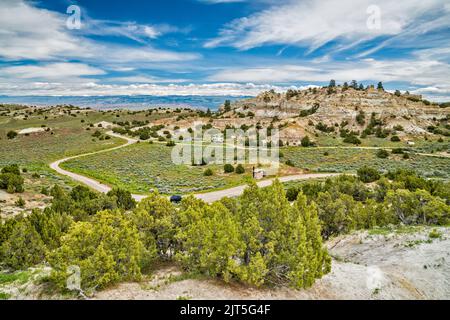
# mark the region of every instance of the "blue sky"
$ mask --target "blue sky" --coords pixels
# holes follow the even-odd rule
[[[443,0],[356,0],[181,0],[127,1],[85,0],[76,1],[62,0],[33,1],[21,0],[2,0],[0,4],[0,95],[136,95],[140,94],[161,95],[179,94],[210,95],[254,95],[261,91],[273,88],[277,90],[327,84],[331,78],[341,82],[355,80],[368,84],[384,81],[386,88],[408,90],[438,101],[450,100],[450,2]],[[81,29],[68,28],[67,21],[72,16],[66,12],[71,4],[80,7]]]

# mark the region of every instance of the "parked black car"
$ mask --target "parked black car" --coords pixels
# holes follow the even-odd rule
[[[170,197],[170,201],[173,203],[180,203],[182,200],[182,196],[178,195],[174,195]]]

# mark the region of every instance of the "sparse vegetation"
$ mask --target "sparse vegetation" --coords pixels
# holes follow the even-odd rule
[[[442,119],[433,119],[428,129],[427,140],[413,138],[415,144],[407,147],[410,131],[400,134],[406,145],[402,149],[397,131],[405,131],[399,124],[391,129],[392,121],[381,112],[368,117],[359,105],[352,109],[352,115],[342,119],[324,120],[318,103],[300,113],[300,117],[309,117],[313,120],[296,118],[295,123],[273,117],[271,128],[290,129],[309,123],[301,141],[303,147],[318,146],[326,148],[282,147],[283,170],[292,174],[299,172],[357,172],[357,176],[342,176],[322,181],[309,181],[285,189],[278,181],[263,190],[251,184],[241,197],[208,204],[193,197],[183,197],[181,204],[172,205],[165,195],[177,193],[184,194],[239,185],[251,178],[242,164],[215,165],[202,162],[199,166],[176,165],[171,162],[172,130],[181,129],[177,124],[151,126],[149,119],[167,118],[185,120],[187,116],[181,111],[161,111],[158,116],[147,111],[134,114],[122,112],[93,112],[74,120],[74,114],[66,114],[54,119],[51,112],[37,116],[29,115],[28,122],[42,124],[42,118],[47,117],[45,125],[52,130],[0,141],[2,149],[0,187],[11,193],[23,192],[27,181],[27,194],[12,195],[18,210],[27,212],[0,222],[0,265],[12,273],[0,273],[0,283],[20,282],[26,269],[41,264],[50,265],[53,270],[49,280],[64,292],[70,265],[79,265],[82,276],[82,295],[121,281],[138,280],[161,262],[174,262],[187,273],[239,282],[254,286],[290,286],[296,288],[307,288],[329,271],[331,260],[323,244],[325,239],[360,229],[423,226],[433,226],[426,242],[443,237],[437,226],[450,224],[448,158],[441,155],[449,148],[444,134],[449,130]],[[63,167],[117,187],[107,194],[99,194],[58,176],[47,168],[49,162],[67,156],[110,148],[124,143],[119,139],[109,137],[97,123],[101,120],[114,120],[114,132],[151,141],[108,152],[91,155],[69,161]],[[307,91],[293,90],[286,94],[292,102],[301,101],[303,95],[333,95],[329,99],[339,96],[344,87],[348,91],[341,96],[353,95],[363,85],[353,81],[345,86],[330,82],[330,86]],[[259,118],[249,103],[244,112],[225,115],[209,111],[197,112],[194,116],[207,117],[205,128],[215,128],[214,120],[220,117],[221,121],[228,117]],[[43,193],[47,208],[30,210],[32,201],[28,201],[28,181],[33,192]],[[6,123],[1,134],[21,129],[16,120]],[[264,121],[237,125],[246,131],[253,127],[264,127]],[[148,194],[148,198],[137,204],[130,192]],[[285,96],[268,91],[267,99],[277,101]],[[381,82],[375,95],[388,95]],[[229,100],[222,111],[232,111]],[[50,189],[48,181],[57,181],[58,185]],[[404,99],[402,94],[396,94],[396,100]],[[426,153],[434,153],[437,157],[429,157]]]

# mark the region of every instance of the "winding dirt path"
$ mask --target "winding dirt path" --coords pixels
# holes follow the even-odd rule
[[[85,185],[101,193],[107,193],[113,188],[96,180],[88,177],[65,170],[60,167],[61,164],[70,160],[96,154],[108,152],[129,146],[138,142],[139,140],[120,135],[109,131],[107,134],[114,137],[126,140],[125,144],[112,148],[74,156],[58,160],[50,164],[50,167],[57,172]],[[220,200],[225,197],[236,197],[242,194],[246,187],[246,184],[228,189],[193,195],[197,198],[209,203]],[[306,174],[286,176],[264,180],[257,182],[258,187],[266,187],[271,185],[276,178],[282,182],[316,179],[332,177],[340,175],[342,173],[314,173],[312,174]],[[321,149],[333,149],[337,148],[354,149],[388,149],[390,148],[374,147],[353,147],[317,147]],[[435,154],[417,153],[418,155],[436,157],[443,157],[448,158],[450,155],[446,154]],[[142,201],[147,195],[132,194],[133,198],[137,201]]]
[[[50,168],[62,175],[64,175],[95,190],[102,193],[107,193],[113,188],[96,180],[82,175],[65,170],[60,167],[61,164],[70,160],[96,154],[108,152],[129,146],[138,142],[139,140],[116,134],[110,131],[107,134],[114,137],[123,139],[127,141],[126,143],[117,147],[79,155],[58,160],[50,164]],[[219,200],[225,197],[235,197],[241,195],[247,186],[245,185],[240,186],[227,189],[200,194],[196,194],[195,197],[209,203]],[[339,175],[335,173],[324,173],[322,174],[309,174],[286,176],[277,178],[282,182],[286,182],[300,180],[306,180],[331,177]],[[276,178],[260,181],[256,184],[260,187],[265,187],[271,185]],[[146,197],[146,195],[133,194],[132,196],[136,201],[140,201]]]
[[[258,187],[266,187],[272,185],[273,181],[277,179],[281,182],[286,182],[304,180],[308,180],[315,179],[332,177],[337,176],[342,174],[340,173],[322,173],[318,174],[306,174],[286,176],[264,180],[257,182]],[[194,195],[199,199],[201,199],[209,203],[220,200],[225,197],[236,197],[242,194],[245,189],[248,186],[246,185],[239,186],[223,190]]]
[[[60,167],[61,164],[70,160],[87,156],[97,154],[108,152],[126,147],[130,145],[134,144],[138,142],[138,140],[119,135],[114,133],[111,131],[106,133],[114,137],[126,140],[127,142],[124,144],[116,147],[93,152],[70,157],[58,160],[50,164],[50,168],[62,175],[64,175],[93,189],[99,192],[104,193],[109,192],[112,188],[109,186],[101,183],[91,178],[78,174],[65,170]],[[141,201],[146,196],[140,195],[133,195],[133,198],[138,201]]]

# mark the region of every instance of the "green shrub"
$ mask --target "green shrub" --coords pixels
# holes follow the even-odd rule
[[[346,143],[358,145],[362,143],[360,139],[354,135],[350,134],[351,135],[347,135],[344,139],[343,142]]]
[[[365,115],[364,111],[360,110],[360,111],[356,117],[356,120],[358,124],[362,126],[363,125],[365,124]]]
[[[301,144],[303,147],[309,147],[313,145],[313,144],[310,139],[309,136],[305,136],[303,139],[302,137]]]
[[[0,189],[6,189],[8,193],[20,193],[24,191],[24,178],[19,175],[12,173],[4,173],[0,174]]]
[[[212,169],[210,168],[209,168],[204,171],[204,176],[213,176],[214,173]]]
[[[5,174],[9,173],[17,175],[20,175],[20,169],[18,165],[16,164],[11,164],[13,165],[6,166],[2,168],[1,173]]]
[[[117,203],[118,207],[124,209],[124,210],[128,210],[132,209],[136,207],[136,202],[133,198],[130,192],[122,189],[116,188],[113,189],[107,193],[107,196],[115,198]]]
[[[98,138],[102,136],[102,133],[98,130],[96,130],[92,135],[92,137]]]
[[[381,149],[377,151],[376,155],[378,158],[385,159],[389,157],[389,153],[388,151],[384,149]]]
[[[24,199],[21,197],[19,197],[15,203],[15,205],[18,207],[22,207],[22,209],[25,205],[26,204]]]
[[[235,171],[237,174],[241,174],[245,173],[245,169],[242,164],[238,164],[235,170]]]
[[[236,169],[232,166],[234,165],[229,164],[225,164],[224,167],[224,172],[227,173],[233,173],[235,170]]]
[[[394,148],[392,151],[393,154],[403,154],[405,153],[403,149],[401,148]]]
[[[370,183],[379,180],[381,176],[379,172],[375,169],[370,167],[365,166],[359,169],[358,169],[357,173],[358,177],[361,181],[365,183]]]
[[[284,163],[287,165],[293,167],[295,167],[295,165],[293,161],[289,159]]]
[[[60,289],[65,289],[67,280],[73,271],[70,266],[75,266],[80,269],[81,283],[81,289],[85,291],[104,288],[108,285],[123,280],[138,280],[141,276],[140,267],[143,257],[144,249],[136,226],[119,211],[114,212],[104,211],[94,216],[91,222],[76,222],[63,238],[61,247],[49,254],[48,260],[53,270],[50,278]]]
[[[19,134],[15,131],[9,131],[7,134],[7,138],[11,140],[17,137],[18,135]]]
[[[330,271],[331,260],[322,242],[317,210],[315,204],[308,204],[305,196],[300,196],[292,206],[287,199],[282,186],[277,180],[271,187],[260,189],[255,185],[251,185],[239,199],[239,206],[231,199],[210,205],[202,203],[193,198],[185,199],[181,220],[181,227],[177,233],[176,238],[181,240],[183,249],[177,255],[177,259],[186,270],[197,273],[222,277],[226,281],[237,280],[255,286],[274,283],[290,285],[296,288],[310,287],[316,280]],[[262,236],[266,241],[261,241]]]
[[[39,234],[29,221],[25,220],[18,222],[14,225],[10,235],[6,241],[0,246],[0,253],[2,264],[6,267],[15,270],[22,270],[33,266],[43,261],[46,250],[45,246]]]
[[[391,141],[394,142],[399,142],[402,140],[397,136],[395,135],[391,137]]]
[[[442,233],[437,230],[438,229],[433,229],[429,234],[429,238],[432,239],[437,239],[442,237]]]

